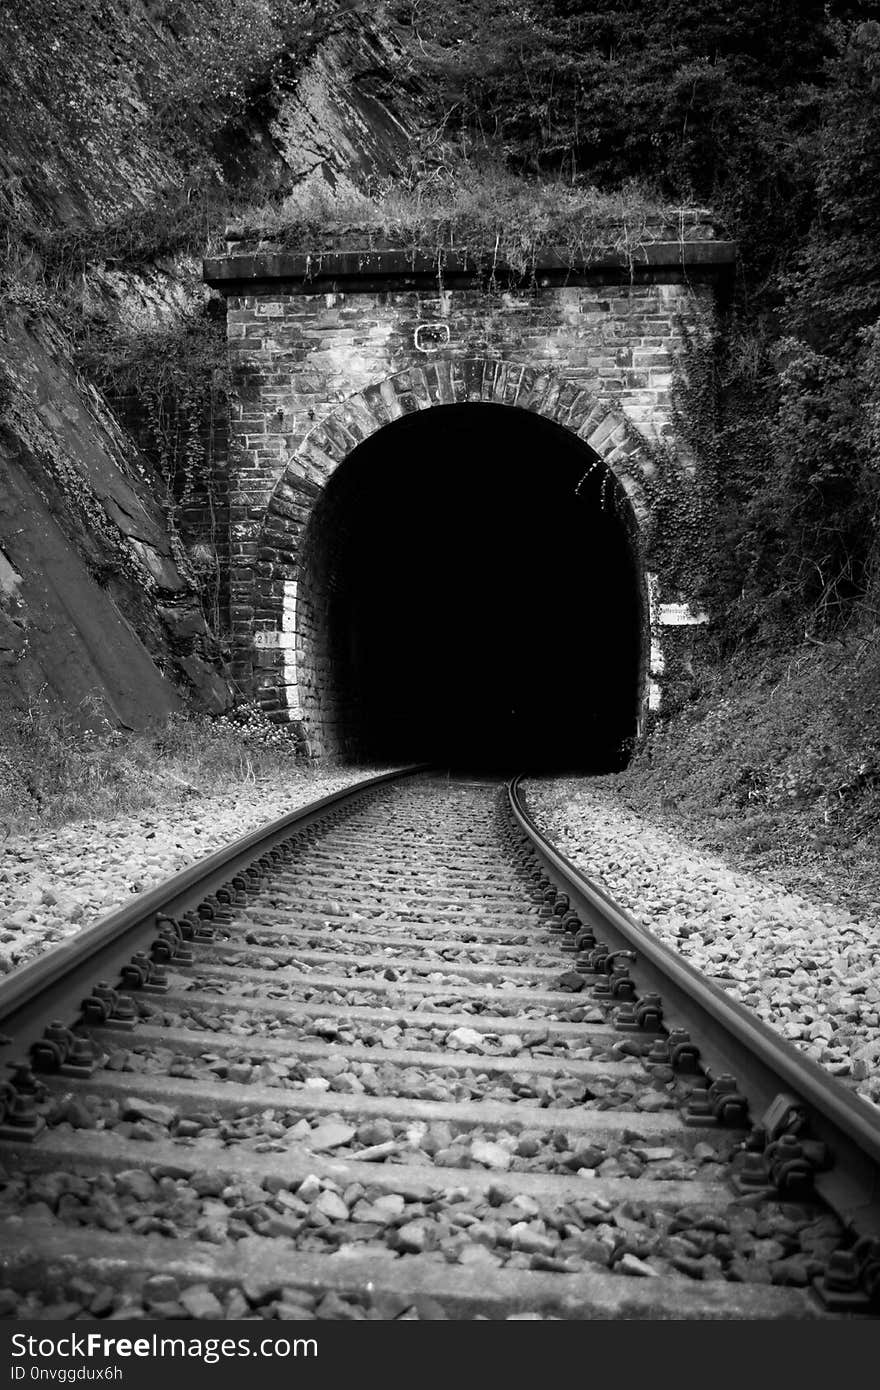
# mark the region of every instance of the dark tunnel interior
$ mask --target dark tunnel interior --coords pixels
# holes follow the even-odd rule
[[[641,680],[642,602],[629,507],[613,476],[590,450],[568,431],[526,411],[493,405],[469,404],[434,408],[402,419],[374,434],[340,465],[317,505],[309,529],[304,582],[322,590],[333,702],[342,721],[341,750],[365,759],[423,761],[481,769],[614,770],[626,764],[635,734]]]

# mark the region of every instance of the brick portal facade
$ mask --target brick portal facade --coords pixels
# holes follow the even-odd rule
[[[707,226],[693,224],[687,240],[656,241],[632,264],[618,253],[600,255],[575,271],[550,258],[525,285],[497,273],[491,281],[465,256],[448,254],[440,275],[436,260],[392,251],[338,252],[312,257],[281,253],[235,254],[205,263],[206,280],[225,294],[233,388],[230,463],[230,617],[236,682],[279,718],[304,721],[316,747],[333,748],[333,731],[320,727],[319,686],[329,677],[321,658],[322,595],[310,590],[306,540],[312,510],[332,474],[360,443],[400,417],[443,405],[481,402],[537,414],[578,436],[589,460],[601,460],[629,501],[634,545],[645,573],[646,621],[644,704],[657,706],[663,659],[659,641],[660,599],[677,601],[675,624],[688,627],[687,595],[666,591],[663,575],[653,576],[642,541],[650,514],[651,446],[663,441],[675,446],[671,398],[672,367],[687,325],[714,323],[718,283],[733,264],[734,246],[713,239]]]

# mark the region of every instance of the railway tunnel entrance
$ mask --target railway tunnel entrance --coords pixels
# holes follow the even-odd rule
[[[441,761],[484,767],[612,770],[626,764],[636,733],[643,677],[644,607],[634,517],[618,482],[596,454],[569,431],[531,412],[499,405],[470,403],[434,407],[386,425],[351,452],[330,478],[312,512],[301,553],[298,602],[311,619],[299,658],[328,747],[369,760]]]

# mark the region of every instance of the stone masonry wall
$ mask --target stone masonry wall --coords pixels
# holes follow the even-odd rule
[[[674,443],[671,400],[672,362],[681,345],[682,324],[713,315],[715,291],[710,279],[694,281],[672,272],[667,277],[628,281],[613,272],[606,281],[489,293],[476,282],[439,290],[436,280],[397,286],[295,282],[225,283],[233,389],[230,491],[230,617],[237,681],[281,717],[308,720],[315,713],[314,688],[327,673],[309,669],[304,657],[318,649],[316,595],[305,591],[302,542],[315,502],[333,471],[364,438],[401,415],[447,402],[483,400],[535,411],[573,431],[605,462],[630,501],[636,534],[649,518],[644,482],[652,471],[649,446],[662,440]],[[656,640],[650,645],[657,668],[663,661]]]

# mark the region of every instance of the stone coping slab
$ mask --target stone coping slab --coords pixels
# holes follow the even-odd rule
[[[736,242],[706,238],[702,239],[647,242],[628,251],[614,247],[597,247],[594,253],[574,264],[565,250],[545,250],[531,271],[524,275],[504,264],[495,264],[491,251],[480,257],[466,250],[446,250],[440,264],[436,254],[395,249],[374,249],[316,252],[262,251],[209,258],[203,261],[203,277],[208,284],[226,293],[263,287],[290,292],[311,292],[330,283],[343,283],[349,292],[370,292],[377,282],[388,288],[442,278],[444,283],[457,279],[471,281],[495,276],[511,283],[529,283],[534,276],[540,285],[575,283],[585,276],[615,272],[637,279],[645,275],[662,278],[669,274],[717,272],[731,269],[736,259]]]

